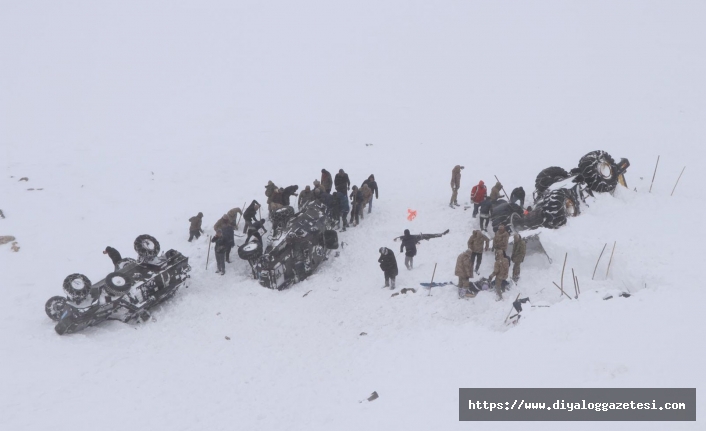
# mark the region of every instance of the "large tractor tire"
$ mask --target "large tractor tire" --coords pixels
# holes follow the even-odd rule
[[[117,272],[114,272],[107,275],[105,281],[105,288],[106,292],[112,296],[117,297],[121,297],[129,292],[133,284],[132,280],[128,275]]]
[[[88,296],[92,283],[87,277],[81,274],[75,273],[66,277],[63,283],[63,289],[69,298],[70,299],[78,304],[84,300]]]
[[[566,224],[568,218],[579,215],[579,202],[570,190],[560,189],[551,192],[545,196],[542,202],[542,215],[543,219],[542,226],[553,229],[558,228]]]
[[[59,321],[62,312],[65,305],[67,301],[65,297],[61,296],[54,296],[47,301],[45,307],[45,311],[48,317],[54,321]]]
[[[589,153],[582,157],[578,166],[578,172],[588,189],[597,192],[609,192],[613,191],[618,183],[619,177],[621,173],[613,158],[606,151],[597,150]]]
[[[137,237],[134,242],[134,248],[139,257],[145,259],[150,259],[155,257],[159,254],[160,250],[160,245],[158,241],[153,237],[149,235],[144,234]]]
[[[566,179],[571,176],[564,168],[553,166],[555,167],[550,167],[543,170],[537,175],[535,182],[535,189],[536,197],[539,198],[551,185],[555,183]]]

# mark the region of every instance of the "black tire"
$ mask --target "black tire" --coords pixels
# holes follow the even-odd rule
[[[323,232],[323,237],[325,248],[335,250],[339,248],[338,236],[336,230],[327,230]]]
[[[66,277],[63,283],[63,290],[72,301],[79,303],[83,301],[88,296],[92,283],[87,277],[81,274],[75,273]]]
[[[553,191],[546,195],[542,202],[542,215],[543,219],[542,226],[552,229],[558,228],[566,224],[568,218],[579,214],[579,201],[570,190],[561,189]]]
[[[539,198],[551,185],[555,183],[566,179],[571,176],[564,168],[553,166],[555,167],[550,167],[543,170],[537,175],[535,182],[535,187],[536,197]]]
[[[133,263],[137,263],[136,262],[134,259],[130,258],[123,258],[116,264],[117,270],[121,270],[126,266]]]
[[[523,209],[519,205],[507,202],[503,200],[498,200],[491,210],[491,223],[495,232],[500,224],[505,224],[509,229],[511,226],[511,218],[513,214],[523,214]]]
[[[160,245],[158,241],[153,237],[149,235],[144,234],[137,237],[134,242],[134,248],[137,254],[142,258],[154,258],[159,254],[160,250]]]
[[[619,169],[614,160],[610,155],[604,151],[598,150],[589,153],[582,157],[579,162],[578,171],[581,179],[591,191],[600,192],[609,192],[613,191],[618,183],[618,179],[620,174]]]
[[[113,272],[106,276],[105,281],[105,288],[106,292],[112,296],[118,297],[122,296],[126,294],[130,291],[132,284],[132,279],[128,275],[117,272]]]
[[[255,240],[242,245],[238,247],[238,255],[241,259],[246,260],[251,260],[259,258],[262,254],[262,242]]]
[[[61,296],[54,296],[49,299],[46,303],[45,307],[45,311],[47,315],[51,320],[55,321],[59,321],[62,312],[65,305],[67,301],[65,297]]]

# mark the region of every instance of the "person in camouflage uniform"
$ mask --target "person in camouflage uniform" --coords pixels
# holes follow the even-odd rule
[[[314,200],[313,192],[312,192],[311,188],[308,184],[305,188],[305,190],[299,193],[298,202],[298,208],[300,209],[307,203],[313,200]]]
[[[511,259],[513,263],[513,269],[512,278],[515,283],[519,280],[521,263],[523,262],[526,254],[526,244],[525,242],[518,233],[515,233],[513,237],[513,248],[512,252]]]
[[[490,195],[489,195],[491,202],[495,202],[500,196],[500,191],[501,193],[502,186],[500,182],[497,182],[495,186],[491,189]]]
[[[489,238],[484,235],[480,230],[474,230],[471,236],[468,241],[468,249],[472,252],[471,259],[471,265],[475,264],[475,272],[478,272],[482,259],[483,251],[488,251],[490,242]],[[472,271],[470,277],[473,278]]]
[[[190,235],[188,241],[191,242],[194,238],[198,239],[203,232],[202,227],[202,223],[203,213],[199,212],[196,216],[189,218],[190,226]]]
[[[231,224],[236,228],[238,228],[237,217],[238,219],[238,214],[240,214],[242,219],[242,212],[240,208],[236,207],[228,211],[227,214]]]
[[[508,284],[507,280],[509,272],[509,261],[499,249],[495,253],[495,259],[494,272],[487,278],[490,283],[495,276],[495,281],[494,286],[499,300],[503,299],[502,298],[502,292],[507,288]]]
[[[501,224],[498,229],[494,237],[493,242],[493,251],[501,251],[506,258],[507,256],[506,251],[508,246],[509,240],[509,233],[507,232],[504,224]]]
[[[458,256],[455,269],[455,275],[459,277],[458,286],[460,288],[468,289],[470,287],[470,283],[469,279],[473,277],[473,252],[469,249],[467,249]]]
[[[268,181],[267,185],[265,187],[266,189],[265,194],[268,199],[267,198],[267,203],[268,205],[271,201],[271,197],[274,192],[277,188],[277,187],[272,181]]]
[[[272,212],[283,207],[283,188],[276,188],[271,195],[269,200],[269,204],[268,208],[270,212]]]
[[[456,165],[452,171],[452,176],[450,184],[452,189],[452,194],[449,206],[453,209],[454,205],[460,206],[457,201],[458,189],[460,188],[461,176],[461,170],[465,168],[460,165]]]
[[[373,191],[369,188],[368,184],[364,183],[361,187],[360,190],[362,194],[363,198],[360,209],[360,217],[364,219],[364,213],[365,213],[364,209],[366,205],[370,202],[373,196]]]

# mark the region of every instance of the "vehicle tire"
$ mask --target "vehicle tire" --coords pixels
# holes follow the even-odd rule
[[[513,214],[523,214],[523,209],[519,205],[510,203],[503,200],[498,200],[491,210],[491,223],[495,232],[500,224],[505,224],[509,229],[511,226],[511,218]]]
[[[125,274],[122,274],[118,272],[113,272],[106,276],[105,281],[105,288],[106,292],[112,296],[119,297],[124,295],[129,292],[133,283],[131,278]]]
[[[326,248],[334,250],[339,248],[338,236],[336,230],[327,230],[323,232],[324,244]]]
[[[571,176],[564,168],[553,166],[555,167],[550,167],[543,170],[538,174],[535,181],[535,185],[536,197],[539,198],[551,185],[555,183],[566,179]]]
[[[242,245],[238,247],[238,255],[241,259],[246,260],[250,260],[259,258],[262,254],[262,242],[255,240]]]
[[[133,263],[137,263],[136,262],[134,259],[130,258],[123,258],[116,265],[118,270],[122,270],[123,268],[129,264]]]
[[[46,303],[45,307],[45,311],[48,317],[54,321],[59,321],[62,312],[65,305],[67,301],[65,297],[61,296],[54,296],[49,299]]]
[[[542,226],[552,229],[558,228],[566,224],[567,218],[575,216],[579,214],[579,201],[575,198],[570,190],[562,189],[550,192],[542,202],[542,213],[543,219]]]
[[[591,191],[600,192],[610,192],[614,190],[618,182],[618,179],[620,174],[613,158],[606,151],[597,150],[589,153],[582,157],[579,162],[578,170],[582,180]]]
[[[142,258],[151,258],[155,257],[159,254],[160,250],[160,245],[158,241],[153,237],[149,235],[144,234],[137,237],[134,242],[134,248],[138,255]]]
[[[88,295],[92,284],[90,280],[84,275],[76,273],[77,274],[72,274],[66,277],[63,283],[63,290],[72,301],[79,303],[83,301]]]

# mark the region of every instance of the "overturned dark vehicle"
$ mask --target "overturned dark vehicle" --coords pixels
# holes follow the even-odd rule
[[[534,204],[530,210],[526,211],[518,205],[502,200],[496,201],[491,211],[491,220],[495,231],[500,224],[506,224],[510,230],[519,231],[542,227],[555,229],[565,225],[568,219],[579,215],[586,198],[596,192],[601,193],[607,192],[612,193],[619,184],[627,187],[624,175],[630,164],[628,160],[624,158],[617,163],[606,151],[597,150],[589,153],[581,158],[577,167],[568,172],[560,167],[549,167],[540,172],[535,181]]]
[[[331,224],[327,216],[327,207],[316,200],[305,205],[300,211],[295,213],[291,207],[284,207],[278,211],[276,225],[273,229],[273,235],[268,238],[268,244],[263,250],[263,245],[258,239],[254,238],[239,247],[237,252],[240,258],[248,261],[252,269],[254,277],[258,279],[262,286],[272,289],[283,290],[311,275],[323,261],[327,260],[331,250],[339,248],[337,232],[330,228]]]
[[[107,320],[118,320],[126,323],[132,320],[145,321],[150,318],[149,309],[171,298],[181,286],[186,284],[191,269],[187,258],[174,249],[161,254],[159,242],[151,235],[140,235],[135,239],[134,248],[138,255],[138,260],[124,258],[116,265],[117,269],[95,284],[82,274],[72,274],[65,278],[63,285],[66,296],[54,296],[46,302],[45,311],[50,318],[57,322],[55,329],[58,334],[74,333]]]

